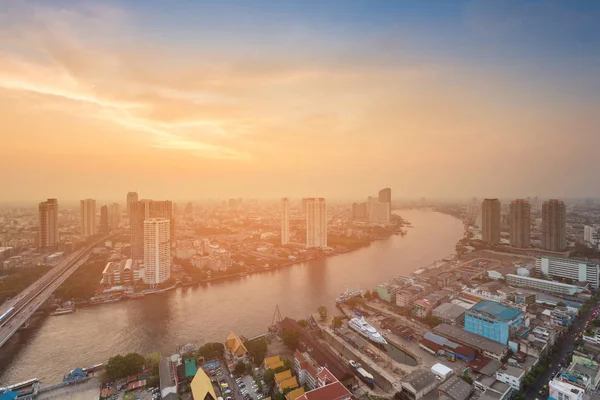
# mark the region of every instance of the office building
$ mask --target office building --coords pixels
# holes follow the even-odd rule
[[[327,210],[325,198],[308,198],[306,204],[307,209],[306,212],[306,224],[307,228],[306,235],[306,248],[320,248],[327,247]]]
[[[172,208],[172,201],[165,201],[142,200],[131,204],[130,231],[131,257],[135,260],[141,260],[144,256],[144,220],[151,218],[166,218],[170,220],[170,239],[174,240],[173,232],[174,228]]]
[[[52,199],[39,203],[38,212],[39,210],[39,231],[38,244],[40,248],[53,247],[57,245],[59,240],[58,223],[58,206],[57,199]]]
[[[495,198],[483,199],[482,206],[482,238],[484,242],[490,245],[497,245],[500,241],[500,222],[501,206],[499,200]]]
[[[81,235],[88,237],[94,235],[96,232],[96,201],[93,199],[85,199],[80,201],[80,217]]]
[[[596,289],[599,287],[600,275],[600,267],[598,264],[572,259],[549,257],[538,257],[536,260],[536,273],[555,278],[566,278],[571,280],[574,282],[588,282],[592,288]]]
[[[158,284],[168,280],[170,276],[171,257],[170,250],[170,220],[167,218],[150,218],[143,221],[144,237],[144,283],[152,285]]]
[[[597,230],[596,228],[591,226],[585,225],[584,228],[584,238],[583,238],[585,243],[590,245],[595,248],[598,248],[598,235]]]
[[[136,192],[128,192],[127,195],[127,214],[128,218],[131,218],[131,206],[138,201],[138,193]]]
[[[542,248],[546,250],[559,252],[565,250],[566,246],[566,208],[564,202],[552,198],[551,200],[545,201],[542,206],[542,234],[541,238],[542,242]]]
[[[572,296],[582,292],[585,288],[580,286],[542,279],[539,279],[530,277],[511,274],[507,274],[505,277],[507,286],[520,287],[529,288],[543,292],[567,295]]]
[[[381,189],[378,193],[378,199],[379,203],[389,204],[389,208],[388,215],[389,213],[389,218],[391,218],[391,188],[383,188],[385,189]]]
[[[281,245],[284,246],[289,243],[289,202],[288,198],[283,198],[281,202]]]
[[[111,229],[115,229],[119,228],[121,222],[121,218],[120,207],[118,203],[114,203],[109,206],[109,225]]]
[[[368,210],[368,219],[370,223],[388,223],[390,220],[391,208],[391,203],[382,203],[376,198],[369,197],[369,200],[367,204]]]
[[[497,302],[487,300],[483,300],[476,304],[469,310],[465,311],[465,318],[464,327],[465,331],[470,332],[483,337],[506,345],[510,336],[514,329],[521,325],[522,321],[522,311],[507,307]]]
[[[529,202],[526,200],[518,199],[511,202],[510,207],[509,219],[510,231],[510,242],[511,246],[521,248],[528,248],[530,244],[531,209]]]
[[[110,231],[109,218],[109,210],[107,205],[103,205],[100,209],[100,218],[99,231],[102,233],[106,233]]]

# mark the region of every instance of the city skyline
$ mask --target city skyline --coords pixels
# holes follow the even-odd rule
[[[597,133],[599,96],[597,3],[550,1],[538,7],[528,2],[453,1],[432,8],[425,4],[383,1],[375,7],[368,1],[354,1],[349,5],[266,1],[252,9],[239,0],[226,5],[184,3],[171,9],[156,1],[75,2],[64,0],[58,8],[39,1],[13,3],[0,12],[4,40],[0,45],[0,122],[7,133],[0,138],[0,165],[6,169],[18,166],[18,174],[8,174],[5,184],[12,190],[0,194],[0,201],[36,201],[49,195],[68,200],[105,195],[113,199],[133,188],[153,199],[167,192],[189,200],[200,196],[303,197],[307,191],[333,199],[390,185],[402,196],[451,198],[468,194],[518,197],[530,191],[544,197],[599,196],[600,190],[585,183],[593,177]],[[549,162],[559,174],[547,175]],[[202,180],[202,188],[188,184]]]

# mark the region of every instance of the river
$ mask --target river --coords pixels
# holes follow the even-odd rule
[[[174,291],[141,299],[83,308],[72,314],[45,318],[37,328],[17,333],[0,351],[0,386],[36,377],[46,384],[60,381],[65,373],[76,367],[83,367],[106,361],[110,357],[119,353],[136,352],[146,354],[157,351],[167,354],[174,351],[176,345],[195,342],[201,344],[208,341],[223,341],[230,331],[249,337],[266,332],[278,304],[283,317],[304,318],[322,304],[332,311],[337,296],[347,288],[370,289],[396,275],[405,275],[454,253],[456,243],[463,235],[463,223],[456,218],[436,212],[417,210],[401,210],[397,212],[412,224],[405,236],[392,236],[388,239],[374,242],[368,247],[322,260],[309,262],[273,271],[247,276],[242,278],[199,286],[180,288]]]

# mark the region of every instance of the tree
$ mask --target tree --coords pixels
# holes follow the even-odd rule
[[[364,304],[364,299],[363,299],[359,297],[354,297],[350,299],[345,303],[349,306],[349,307],[354,308],[362,304]]]
[[[219,358],[223,356],[224,352],[224,345],[221,343],[213,342],[209,342],[199,348],[198,352],[201,357],[208,359]]]
[[[334,317],[333,320],[333,327],[334,329],[338,329],[341,328],[343,323],[342,318],[338,317]]]
[[[125,363],[128,375],[136,374],[143,371],[146,360],[143,356],[137,353],[128,353],[124,358]]]
[[[319,306],[317,310],[320,316],[321,320],[325,320],[327,317],[327,311],[326,307],[322,306]]]
[[[263,338],[245,342],[244,344],[246,347],[255,364],[259,365],[263,362],[267,352],[267,344],[266,339]]]
[[[301,319],[297,321],[299,325],[303,327],[304,328],[306,328],[308,326],[308,322],[306,320],[302,319]]]
[[[365,295],[363,295],[366,300],[371,300],[373,297],[373,295],[371,291],[370,290],[366,290],[364,294]]]
[[[143,371],[146,360],[143,356],[137,353],[130,353],[125,356],[119,355],[113,357],[108,360],[106,368],[106,372],[109,379],[112,380],[139,373]]]
[[[274,380],[275,371],[270,369],[264,373],[263,378],[265,382],[267,385],[271,384]]]
[[[472,377],[471,377],[467,375],[465,375],[461,376],[462,379],[469,384],[472,384],[473,382],[473,381]]]
[[[557,307],[565,307],[565,303],[561,301],[560,300],[557,304]]]
[[[240,361],[235,365],[234,372],[237,375],[243,375],[246,369],[246,365],[242,362]]]
[[[295,350],[299,342],[299,333],[294,329],[287,329],[283,331],[282,337],[284,344],[286,344],[290,349]]]

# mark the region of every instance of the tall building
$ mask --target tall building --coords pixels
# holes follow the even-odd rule
[[[109,218],[109,210],[107,205],[103,205],[100,209],[100,218],[99,231],[102,233],[106,233],[110,231]]]
[[[170,239],[174,241],[174,226],[172,206],[172,202],[168,201],[141,200],[131,204],[130,228],[131,258],[135,260],[141,260],[144,256],[144,220],[152,218],[166,218],[170,220]]]
[[[559,252],[565,250],[566,246],[566,208],[564,202],[556,199],[550,199],[552,200],[545,201],[542,206],[542,248],[546,250]]]
[[[132,204],[137,202],[138,200],[138,193],[136,192],[128,192],[127,195],[127,214],[128,218],[131,218],[131,206]]]
[[[510,228],[510,242],[511,246],[521,248],[528,248],[530,244],[531,208],[528,200],[518,199],[511,202],[510,207],[509,220]]]
[[[39,210],[39,221],[40,227],[38,240],[39,240],[39,248],[53,247],[57,245],[59,240],[58,223],[58,206],[57,199],[51,198],[44,202],[39,203],[38,212]]]
[[[353,203],[352,206],[352,218],[355,220],[364,220],[368,219],[368,211],[367,204],[368,203],[365,202],[361,203]]]
[[[170,220],[167,218],[150,218],[143,221],[144,239],[143,237],[144,247],[144,281],[146,284],[153,285],[167,281],[170,276],[171,259],[170,248]]]
[[[307,204],[309,200],[309,198],[302,198],[301,203],[302,216],[306,216],[307,208]]]
[[[380,203],[388,203],[389,205],[389,213],[391,218],[391,188],[384,188],[379,191],[378,195],[378,199]]]
[[[283,198],[281,202],[281,245],[284,246],[289,243],[289,202],[288,198]]]
[[[484,242],[491,245],[497,245],[500,241],[500,224],[501,206],[499,200],[496,198],[483,199],[482,206],[482,238]]]
[[[119,228],[121,222],[121,218],[120,207],[118,203],[114,203],[109,206],[109,225],[111,229],[115,229]]]
[[[308,198],[306,204],[307,208],[306,213],[306,224],[307,228],[306,239],[306,248],[320,248],[327,247],[327,208],[325,198]]]
[[[96,234],[96,201],[93,199],[85,199],[80,201],[80,218],[81,234],[87,237]]]

